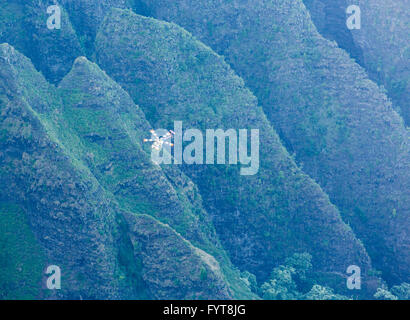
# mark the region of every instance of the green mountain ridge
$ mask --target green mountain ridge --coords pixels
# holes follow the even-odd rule
[[[363,30],[346,30],[344,8],[353,1],[291,0],[210,0],[206,2],[154,0],[12,0],[0,3],[0,180],[4,187],[0,197],[0,299],[407,299],[410,273],[410,139],[406,113],[408,92],[407,33],[408,16],[404,2],[360,0]],[[150,129],[173,129],[174,121],[182,121],[184,130],[194,128],[205,134],[206,129],[260,129],[259,170],[255,176],[241,176],[242,165],[157,165],[151,161]],[[62,290],[47,290],[45,269],[51,264],[62,268]],[[62,29],[49,31],[46,24],[49,5],[58,5],[62,11]],[[350,264],[361,267],[362,290],[347,290],[346,281]],[[391,18],[379,23],[388,12]]]
[[[2,194],[2,201],[13,201],[24,210],[38,243],[43,247],[49,264],[58,264],[63,271],[63,276],[71,287],[69,292],[62,290],[68,297],[113,297],[112,292],[118,286],[113,277],[115,266],[113,262],[113,252],[109,249],[114,241],[111,227],[114,216],[113,209],[94,180],[87,176],[87,172],[76,170],[56,141],[36,111],[30,106],[36,106],[44,112],[49,111],[54,98],[49,90],[48,85],[34,69],[29,61],[8,45],[3,44],[0,48],[1,52],[1,89],[2,139],[1,180],[5,185]],[[38,91],[43,90],[41,97],[32,91],[34,82]]]
[[[217,165],[186,165],[180,167],[198,185],[207,211],[211,214],[219,237],[234,263],[244,271],[255,273],[260,280],[265,280],[274,266],[296,252],[307,251],[312,255],[315,267],[320,271],[342,275],[349,264],[360,263],[365,273],[370,267],[370,262],[364,249],[352,232],[341,220],[337,210],[318,186],[300,171],[281,144],[278,137],[270,126],[255,98],[222,59],[178,26],[135,15],[130,11],[114,9],[100,28],[95,44],[97,62],[128,91],[156,128],[172,128],[174,121],[182,120],[184,128],[196,128],[203,132],[207,129],[220,128],[227,129],[260,128],[261,167],[257,175],[245,177],[239,175],[238,167]],[[343,250],[347,245],[351,250]]]
[[[409,103],[410,85],[409,79],[410,75],[410,70],[408,62],[410,57],[410,44],[409,27],[410,16],[407,1],[383,0],[366,1],[336,0],[332,1],[312,0],[303,0],[311,14],[312,18],[320,33],[342,45],[342,48],[358,59],[365,68],[372,80],[385,87],[395,106],[401,109],[401,113],[408,127],[410,122],[410,107]],[[346,10],[350,4],[360,7],[361,19],[361,25],[359,30],[348,30],[346,26],[347,15]]]
[[[401,117],[395,112],[383,91],[369,79],[364,70],[333,42],[324,39],[317,31],[302,1],[287,0],[245,1],[225,1],[213,0],[204,2],[152,0],[140,0],[146,6],[150,16],[180,25],[225,58],[255,95],[289,151],[296,154],[296,159],[306,173],[313,177],[329,195],[331,200],[340,210],[344,221],[350,224],[358,238],[362,240],[376,268],[382,270],[386,279],[394,284],[409,279],[410,254],[409,250],[410,210],[410,155],[409,134]]]
[[[35,203],[37,207],[26,207],[31,226],[39,242],[47,252],[48,259],[61,266],[62,270],[70,270],[71,275],[63,273],[66,280],[66,290],[61,290],[60,297],[71,298],[132,298],[145,297],[160,298],[165,296],[177,299],[197,297],[207,298],[252,297],[245,285],[241,288],[239,277],[231,287],[242,290],[243,294],[230,291],[224,279],[224,275],[209,262],[214,258],[193,246],[179,235],[158,221],[143,214],[136,214],[123,210],[113,194],[104,190],[100,183],[73,151],[75,146],[80,147],[79,140],[62,120],[61,113],[65,109],[59,104],[58,93],[34,69],[28,60],[7,45],[1,45],[2,62],[9,72],[2,79],[2,115],[3,138],[2,181],[10,180],[10,188],[2,195],[7,199],[17,199],[22,207],[26,202]],[[22,114],[32,114],[33,120],[21,122],[27,128],[21,132],[13,127],[20,122],[7,115],[17,109],[11,104],[19,102],[23,107]],[[17,197],[20,187],[26,186],[21,180],[25,171],[26,179],[33,179],[30,194],[22,188],[21,197]],[[35,147],[38,140],[43,144],[43,153],[29,152]],[[8,169],[11,162],[21,164],[12,176]],[[152,260],[162,261],[154,274]],[[20,139],[21,143],[14,143],[9,147],[12,139]],[[172,243],[169,250],[165,250],[165,243]],[[205,269],[208,277],[204,279],[201,275]],[[184,266],[179,264],[180,258],[186,261]],[[18,150],[18,146],[25,146],[24,150]],[[235,278],[235,272],[231,271],[231,277]],[[24,99],[18,98],[23,93]],[[39,95],[39,90],[45,90]]]
[[[142,214],[148,213],[157,219],[170,225],[187,239],[222,260],[229,267],[226,255],[220,245],[206,212],[202,207],[202,201],[196,186],[180,172],[174,168],[170,167],[163,170],[152,164],[148,154],[149,146],[145,145],[145,152],[141,145],[143,138],[150,134],[150,127],[143,114],[134,104],[132,100],[125,92],[94,64],[90,63],[86,58],[77,58],[71,71],[60,83],[59,88],[65,100],[63,116],[68,126],[76,131],[83,145],[82,150],[78,150],[78,157],[83,157],[83,161],[87,162],[92,171],[103,186],[115,195],[123,209]]]
[[[70,19],[64,7],[61,7],[61,29],[57,30],[49,30],[47,27],[47,19],[51,16],[47,14],[48,6],[54,5],[56,1],[50,0],[33,0],[29,1],[19,0],[12,0],[8,1],[3,1],[0,5],[0,43],[4,42],[9,43],[29,58],[38,70],[43,73],[47,80],[53,83],[57,83],[68,73],[75,58],[84,54],[84,50],[71,23]]]

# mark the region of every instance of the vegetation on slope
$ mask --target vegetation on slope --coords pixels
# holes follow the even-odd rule
[[[50,30],[47,26],[47,20],[51,15],[46,13],[48,6],[54,5],[56,1],[50,0],[43,1],[37,0],[28,1],[20,0],[7,0],[0,3],[0,43],[6,42],[10,44],[25,55],[30,58],[36,69],[42,72],[46,79],[53,83],[59,82],[62,78],[70,69],[75,58],[83,54],[83,49],[72,26],[67,13],[63,7],[61,7],[61,29],[56,29]]]
[[[34,299],[40,297],[40,292],[44,260],[44,253],[36,240],[24,214],[18,206],[0,200],[0,267],[1,271],[0,276],[0,300],[27,299]]]
[[[303,0],[311,14],[312,18],[320,33],[327,38],[334,40],[363,66],[369,74],[370,78],[386,88],[389,96],[403,117],[408,127],[410,123],[410,66],[408,62],[410,58],[410,44],[409,27],[410,15],[406,1],[386,0],[360,1],[344,0],[326,1],[320,0]],[[358,5],[361,13],[361,29],[349,30],[346,26],[346,10],[349,5]]]
[[[345,292],[345,271],[348,264],[359,264],[366,275],[366,297],[379,286],[378,279],[369,277],[370,262],[366,251],[348,226],[344,225],[324,192],[301,169],[315,178],[341,211],[344,221],[351,225],[390,285],[409,278],[409,136],[395,108],[408,120],[408,40],[407,12],[400,1],[357,1],[362,9],[362,30],[347,31],[343,9],[351,1],[304,0],[321,35],[338,43],[369,72],[370,78],[384,85],[396,106],[392,107],[384,94],[344,52],[318,35],[301,0],[238,1],[62,0],[62,30],[48,30],[46,8],[56,0],[34,1],[11,0],[0,4],[0,42],[9,42],[30,58],[35,66],[52,83],[63,81],[58,90],[48,84],[27,59],[7,45],[0,45],[0,178],[5,189],[0,198],[0,227],[6,236],[0,237],[0,262],[8,271],[0,276],[1,298],[44,298],[47,292],[39,290],[44,267],[54,263],[63,267],[64,289],[50,298],[175,298],[255,298],[249,289],[265,298],[340,299]],[[256,177],[240,177],[236,166],[154,166],[149,159],[149,146],[141,144],[150,126],[143,113],[154,126],[172,129],[173,120],[183,120],[184,128],[259,128],[261,133],[261,169]],[[111,7],[132,7],[136,12],[180,24],[223,56],[254,92],[265,110],[268,122],[253,95],[220,57],[178,27],[121,11],[109,12]],[[373,296],[378,299],[408,299],[409,285],[405,283],[390,288],[383,284]],[[95,59],[128,91],[141,110],[117,84],[85,58],[74,59],[84,54],[93,59],[94,39],[106,14],[110,14],[99,34]],[[272,127],[272,123],[291,154],[290,158]],[[225,250],[242,271],[241,275],[231,264]]]
[[[118,287],[117,279],[114,277],[116,266],[113,249],[113,221],[115,212],[110,204],[110,199],[104,196],[104,192],[81,164],[70,158],[56,138],[51,126],[40,117],[39,113],[49,114],[56,101],[51,89],[42,76],[35,71],[29,60],[5,43],[0,46],[1,81],[0,90],[1,104],[1,180],[3,184],[2,203],[14,203],[23,209],[32,231],[44,250],[46,259],[41,271],[45,270],[48,265],[57,265],[61,268],[64,281],[61,291],[56,292],[56,297],[77,298],[96,298],[109,297],[114,298],[119,295],[115,292]]]
[[[356,234],[364,243],[376,267],[382,270],[385,278],[392,282],[408,279],[410,271],[409,233],[410,189],[410,153],[409,136],[402,119],[394,110],[384,93],[368,78],[363,69],[352,61],[349,56],[334,43],[323,39],[317,32],[302,1],[287,0],[241,1],[224,1],[214,0],[203,2],[157,0],[140,0],[149,8],[149,14],[159,19],[174,22],[185,28],[226,58],[258,98],[268,118],[277,130],[289,151],[296,154],[296,159],[306,172],[316,179],[340,210],[345,221],[351,225]]]
[[[72,69],[60,84],[59,88],[64,100],[63,115],[64,123],[79,136],[79,144],[73,147],[73,153],[84,161],[102,185],[115,196],[122,209],[135,213],[151,215],[164,223],[168,224],[193,244],[215,256],[238,283],[239,276],[230,271],[230,264],[219,242],[207,213],[202,207],[202,201],[196,186],[176,168],[167,168],[163,170],[151,162],[149,151],[152,150],[148,144],[142,145],[143,139],[150,136],[150,126],[141,110],[133,102],[129,95],[94,64],[83,57],[76,60]]]
[[[177,233],[167,241],[158,230],[164,228],[156,219],[151,219],[152,232],[160,233],[148,246],[143,246],[143,239],[136,238],[129,233],[130,225],[142,219],[138,215],[122,210],[113,194],[103,188],[92,172],[73,150],[81,145],[81,140],[62,120],[63,109],[58,94],[33,67],[27,59],[5,43],[1,48],[1,95],[2,116],[1,177],[5,184],[3,199],[12,200],[25,208],[30,225],[35,226],[32,230],[45,252],[49,263],[59,265],[63,271],[64,283],[56,297],[77,299],[158,298],[166,296],[181,299],[187,296],[211,298],[252,297],[244,283],[242,295],[230,291],[221,273],[211,267],[195,247]],[[186,268],[175,269],[175,264],[181,259],[185,260],[187,265],[208,271],[209,278],[201,279],[199,270],[188,272]],[[166,279],[171,273],[173,277],[184,277],[190,281],[180,282],[179,290],[170,291]],[[162,261],[155,275],[152,271],[152,257]],[[158,246],[170,247],[176,256],[170,256],[168,251],[155,251]],[[156,281],[153,277],[162,277],[163,281]],[[133,228],[134,233],[144,231]],[[179,240],[179,246],[173,246]]]
[[[102,0],[61,0],[60,3],[67,11],[80,41],[83,45],[88,56],[92,55],[93,48],[93,44],[97,31],[107,12],[113,7],[122,8],[126,8],[130,6],[131,0]]]
[[[182,29],[175,25],[136,15],[130,11],[115,9],[106,19],[99,32],[95,44],[97,62],[128,91],[147,116],[155,128],[173,128],[173,121],[182,120],[184,128],[196,128],[203,132],[207,129],[260,129],[261,167],[256,176],[240,176],[238,166],[212,165],[187,165],[180,167],[198,186],[208,212],[212,215],[218,235],[234,263],[242,269],[256,274],[260,280],[265,279],[273,267],[295,252],[308,250],[312,255],[316,270],[343,274],[348,264],[356,263],[362,265],[364,271],[370,267],[367,254],[350,229],[342,222],[336,209],[330,203],[327,197],[314,182],[300,171],[282,146],[277,135],[270,126],[255,98],[245,87],[243,82],[221,58]]]

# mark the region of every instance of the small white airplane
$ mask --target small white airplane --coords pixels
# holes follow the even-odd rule
[[[175,134],[175,132],[171,130],[164,136],[160,137],[159,138],[155,131],[156,130],[150,130],[151,133],[153,138],[151,139],[144,139],[144,142],[153,142],[152,146],[152,150],[153,149],[160,151],[162,148],[164,144],[172,146],[174,146],[175,145],[167,141],[168,140],[172,138]]]

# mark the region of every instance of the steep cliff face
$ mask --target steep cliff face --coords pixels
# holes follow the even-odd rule
[[[283,147],[257,103],[256,99],[245,87],[243,82],[221,58],[182,29],[174,25],[136,15],[127,10],[113,10],[102,25],[95,43],[97,62],[119,83],[128,91],[155,127],[172,129],[175,121],[182,121],[184,129],[193,128],[203,132],[207,129],[260,129],[260,171],[255,176],[241,176],[237,165],[181,165],[182,169],[198,186],[208,212],[212,215],[218,235],[235,264],[243,270],[254,272],[261,280],[266,278],[273,267],[295,252],[309,251],[313,256],[315,268],[323,272],[343,274],[348,265],[355,263],[362,265],[365,271],[370,265],[367,254],[350,229],[342,221],[338,212],[317,184],[300,171]]]
[[[353,293],[346,289],[346,267],[353,264],[362,267],[363,283],[362,298],[372,298],[380,279],[372,276],[375,266],[390,283],[408,281],[410,274],[410,150],[409,133],[397,111],[400,106],[402,115],[408,122],[408,1],[322,0],[216,0],[198,1],[176,0],[12,0],[0,2],[0,42],[11,43],[21,54],[8,44],[0,44],[0,180],[3,187],[0,200],[0,299],[252,299],[262,292],[253,281],[252,271],[262,283],[275,266],[285,266],[294,253],[311,253],[314,267],[302,291],[319,282],[349,296]],[[143,142],[151,128],[173,129],[174,121],[182,121],[183,129],[199,129],[205,139],[205,129],[260,129],[259,167],[255,176],[241,176],[240,171],[249,165],[156,165],[150,160],[151,146]],[[362,10],[362,29],[350,31],[345,26],[347,4],[358,4]],[[47,291],[45,269],[52,264],[62,268],[62,290]],[[58,4],[62,13],[61,29],[47,29],[47,6]],[[385,86],[394,106],[383,92],[369,78]],[[125,7],[152,18],[135,15]],[[247,144],[248,156],[254,146]],[[185,153],[196,158],[196,152]]]
[[[362,24],[361,29],[353,33],[355,41],[362,49],[364,58],[364,64],[370,75],[376,81],[385,87],[394,104],[401,108],[401,113],[407,125],[410,126],[410,36],[409,32],[410,14],[410,3],[408,0],[398,1],[393,0],[357,1],[348,0],[348,4],[356,4],[361,8],[362,18]]]
[[[186,193],[178,192],[161,168],[153,164],[150,158],[150,144],[142,145],[144,138],[150,138],[150,126],[141,110],[136,106],[128,95],[118,84],[113,81],[96,65],[81,57],[76,60],[72,69],[59,86],[64,101],[63,116],[64,122],[70,130],[74,130],[80,141],[77,145],[72,144],[73,153],[84,161],[102,185],[116,196],[125,210],[143,214],[148,213],[176,228],[191,240],[204,243],[208,242],[216,236],[207,232],[212,229],[207,221],[206,212],[202,210],[201,200],[194,184],[180,173],[180,184],[186,186]],[[197,203],[191,203],[187,196],[191,190],[192,198]],[[187,202],[191,207],[182,205]],[[207,234],[199,229],[203,227]],[[155,202],[152,196],[156,195]]]
[[[83,58],[79,59],[71,74],[64,81],[60,90],[77,90],[77,96],[64,92],[65,102],[61,103],[59,93],[47,83],[26,58],[7,45],[1,45],[1,144],[1,181],[7,185],[1,197],[2,208],[12,204],[22,207],[34,236],[31,246],[35,249],[30,256],[43,269],[37,268],[33,279],[38,279],[48,264],[59,265],[63,272],[63,287],[54,298],[93,299],[138,298],[228,298],[248,298],[254,296],[239,278],[239,273],[232,269],[225,255],[214,239],[207,240],[210,244],[206,247],[199,235],[195,241],[205,248],[214,247],[214,254],[219,253],[218,261],[208,253],[196,247],[174,230],[146,214],[155,215],[155,205],[168,200],[173,213],[178,217],[178,208],[188,211],[187,198],[177,196],[173,186],[168,185],[168,190],[155,189],[155,183],[163,184],[159,168],[156,179],[154,168],[152,180],[143,181],[144,177],[135,175],[131,190],[136,195],[149,186],[152,199],[148,204],[140,199],[132,199],[133,207],[127,204],[120,192],[128,189],[116,186],[117,168],[104,176],[102,172],[110,171],[104,166],[98,166],[106,160],[105,156],[118,156],[124,147],[129,148],[130,162],[140,166],[144,165],[144,152],[131,152],[134,147],[121,135],[125,134],[124,127],[92,127],[93,136],[64,121],[69,108],[77,108],[77,121],[82,124],[81,117],[87,114],[87,108],[106,110],[115,123],[115,116],[105,109],[109,106],[101,103],[96,84],[110,89],[113,98],[127,102],[127,95],[110,82],[107,76]],[[195,188],[184,176],[170,171],[167,177],[175,186],[190,185],[193,193]],[[103,134],[112,145],[104,154],[87,140],[98,141]],[[134,126],[147,124],[129,97],[128,99],[134,108]],[[90,163],[81,154],[83,146],[96,153]],[[189,232],[195,233],[196,224],[187,217],[184,221],[190,226]],[[199,203],[192,200],[191,206],[196,205],[197,213],[206,214]],[[49,297],[49,290],[34,293],[38,297]],[[19,243],[5,247],[5,255],[13,253],[9,251]],[[83,105],[79,105],[76,97],[84,93]],[[126,108],[127,103],[110,106]],[[76,87],[70,84],[70,79],[78,82]],[[91,124],[83,126],[84,131],[91,128]],[[118,167],[125,164],[117,160]],[[180,261],[184,261],[183,265],[176,267]],[[24,228],[24,221],[20,219],[20,223]],[[140,156],[139,162],[133,156]],[[85,79],[89,80],[87,89]],[[41,282],[35,288],[41,288]]]
[[[316,179],[340,209],[344,218],[364,242],[377,267],[383,270],[387,279],[394,281],[408,279],[409,273],[409,213],[410,166],[409,137],[402,119],[393,109],[387,98],[377,86],[368,79],[364,71],[333,43],[322,38],[317,32],[302,2],[285,0],[251,2],[247,1],[211,1],[203,2],[142,0],[152,16],[179,24],[224,56],[257,96],[268,118],[278,131],[288,150],[296,153],[296,158],[306,172]]]
[[[23,210],[21,207],[13,203],[1,200],[0,205],[0,263],[2,272],[0,276],[0,300],[19,299],[34,299],[39,296],[40,292],[43,269],[45,261],[44,252],[35,237],[29,225]],[[0,178],[4,175],[0,174]]]
[[[87,55],[91,55],[93,48],[93,44],[96,33],[107,12],[112,8],[129,8],[131,0],[61,0],[60,2],[69,14],[74,27],[86,50]]]
[[[56,297],[77,298],[89,298],[118,297],[119,284],[114,276],[118,267],[115,262],[113,223],[115,211],[109,200],[93,178],[89,176],[86,170],[77,168],[58,143],[33,107],[44,112],[50,111],[55,101],[55,97],[45,81],[34,69],[28,60],[8,45],[0,45],[1,81],[1,126],[2,130],[1,149],[1,181],[4,186],[1,196],[1,204],[10,203],[19,206],[27,217],[28,223],[36,238],[31,241],[35,247],[42,246],[28,255],[34,258],[41,251],[46,252],[42,267],[32,271],[42,273],[32,275],[37,279],[42,277],[44,271],[49,264],[58,265],[61,269],[65,284]],[[40,281],[35,288],[42,288]],[[11,248],[4,248],[6,253]],[[46,294],[39,292],[35,294]]]
[[[408,62],[410,57],[410,37],[408,33],[410,17],[409,8],[410,2],[406,0],[401,1],[387,0],[363,1],[341,0],[330,1],[316,0],[306,0],[304,1],[311,14],[312,18],[320,33],[327,38],[334,40],[353,57],[357,58],[360,63],[366,70],[371,78],[379,84],[384,85],[395,106],[399,109],[408,127],[410,122],[410,111],[409,100],[410,89],[409,85],[410,67]],[[361,15],[361,29],[349,30],[346,26],[346,10],[350,4],[359,6]],[[359,51],[361,55],[357,56]]]
[[[61,29],[54,29],[50,30],[47,25],[47,21],[51,15],[47,13],[47,8],[56,2],[51,0],[42,1],[38,0],[32,1],[10,0],[12,1],[3,1],[0,5],[0,43],[7,42],[31,59],[37,70],[41,71],[46,78],[53,83],[60,81],[65,74],[69,71],[75,58],[83,54],[82,48],[65,9],[61,5]]]
[[[330,1],[314,0],[302,0],[308,10],[312,20],[321,35],[330,40],[336,41],[337,45],[349,53],[351,57],[355,59],[359,64],[363,66],[364,61],[362,48],[356,44],[353,33],[346,25],[347,17],[346,11],[349,5],[348,5],[347,0],[334,0]]]
[[[224,280],[223,269],[214,257],[202,250],[193,246],[167,225],[162,224],[149,216],[137,215],[128,215],[127,220],[130,227],[129,232],[131,242],[139,244],[144,267],[143,276],[147,286],[153,294],[154,299],[216,299],[249,298],[256,297],[250,293],[240,294],[233,292]],[[241,280],[236,278],[237,282],[232,286],[239,288]],[[138,256],[138,249],[134,253]]]
[[[232,271],[229,260],[220,244],[207,212],[202,208],[202,200],[196,185],[175,167],[162,168],[153,164],[150,158],[150,144],[142,145],[144,138],[150,138],[150,124],[146,121],[143,113],[124,90],[95,65],[83,57],[76,59],[72,70],[58,85],[64,102],[63,114],[64,122],[71,130],[75,131],[80,140],[77,145],[72,145],[72,152],[84,161],[101,184],[114,195],[123,209],[135,213],[153,215],[156,219],[168,224],[185,238],[217,258],[227,273],[227,277],[233,276],[232,282],[240,283],[239,274]],[[243,284],[242,291],[247,291]],[[64,127],[64,132],[70,130]],[[212,297],[211,291],[208,297]]]

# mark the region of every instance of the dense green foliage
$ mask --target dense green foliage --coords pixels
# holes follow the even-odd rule
[[[410,296],[410,219],[410,143],[408,127],[408,26],[409,16],[403,1],[355,0],[362,9],[362,29],[350,31],[345,26],[347,0],[213,0],[201,1],[179,0],[12,0],[0,2],[0,209],[0,299],[273,299],[334,300],[353,299],[408,300]],[[259,169],[256,175],[246,176],[239,174],[244,165],[158,165],[151,161],[150,128],[173,129],[174,121],[182,121],[184,129],[260,129]],[[57,264],[62,270],[62,290],[45,290],[45,268]],[[58,3],[62,10],[62,29],[47,29],[47,6]],[[347,290],[347,266],[358,265],[361,269],[362,290]]]
[[[52,0],[32,0],[28,1],[20,0],[3,1],[0,5],[0,43],[7,42],[31,59],[37,70],[41,71],[49,81],[55,83],[61,80],[64,75],[70,70],[74,59],[83,53],[83,49],[71,24],[71,22],[64,8],[62,8],[61,26],[61,30],[49,30],[46,24],[48,16],[46,8],[56,2]]]
[[[49,257],[65,270],[70,270],[71,275],[65,274],[66,284],[61,294],[73,298],[170,298],[179,299],[192,297],[247,298],[255,297],[240,279],[239,271],[233,268],[208,224],[194,185],[183,175],[170,169],[163,171],[149,162],[147,154],[141,149],[142,134],[149,127],[142,114],[124,91],[93,64],[82,58],[77,59],[72,71],[63,81],[59,90],[51,86],[34,69],[28,60],[8,45],[1,45],[4,70],[8,72],[3,76],[2,109],[2,129],[6,131],[2,146],[3,154],[2,162],[3,181],[14,181],[4,193],[6,200],[14,192],[13,199],[23,203],[25,184],[21,182],[24,176],[32,181],[28,212],[29,220],[43,222],[33,231],[37,234],[48,234],[41,242]],[[117,128],[96,126],[109,117],[113,120],[118,116]],[[220,262],[183,238],[182,234],[215,256]],[[147,220],[146,214],[152,215],[176,228],[179,233],[155,219]],[[101,117],[88,115],[90,106],[100,111]],[[115,161],[119,164],[111,170],[103,161]],[[126,150],[129,156],[118,162],[118,154]],[[175,279],[174,289],[170,287],[167,279],[171,274]],[[105,137],[109,140],[103,150],[98,146]],[[23,93],[24,100],[12,92],[13,88]],[[9,169],[12,162],[18,165],[14,172]],[[101,100],[98,84],[106,95]],[[178,264],[181,259],[187,262],[185,268]],[[34,147],[39,140],[42,146],[40,150]],[[15,126],[25,126],[26,130],[17,130]],[[72,113],[72,108],[77,108],[76,117]],[[63,227],[68,222],[71,228]],[[76,229],[76,236],[70,234]],[[137,170],[145,170],[143,175]],[[208,277],[203,278],[205,270]],[[96,86],[89,86],[90,81]],[[148,195],[156,200],[151,201]]]
[[[252,94],[245,88],[243,83],[222,59],[179,27],[136,15],[129,11],[113,10],[101,27],[95,43],[97,62],[127,90],[145,113],[149,121],[157,128],[172,128],[174,120],[182,120],[184,128],[195,128],[203,131],[214,128],[260,128],[260,146],[261,168],[256,176],[241,176],[234,166],[212,165],[201,166],[185,165],[180,167],[197,184],[207,210],[211,214],[219,237],[236,265],[255,274],[259,280],[265,280],[271,269],[281,261],[302,248],[309,251],[314,258],[315,269],[344,272],[347,266],[358,260],[365,271],[369,264],[363,249],[350,230],[341,220],[337,212],[317,185],[299,170],[281,144],[276,134],[270,126]],[[349,253],[341,249],[343,242],[355,248]],[[321,240],[316,237],[316,232],[320,232]],[[335,263],[329,264],[329,255]]]
[[[320,184],[340,210],[344,221],[349,224],[365,245],[373,262],[389,282],[396,283],[409,277],[410,253],[408,249],[410,224],[408,217],[410,210],[410,139],[402,118],[395,111],[384,92],[370,80],[364,70],[333,42],[324,39],[317,31],[306,9],[301,0],[231,1],[195,1],[141,0],[148,8],[151,16],[178,24],[225,57],[227,61],[243,79],[256,96],[289,152],[296,154],[297,163]]]
[[[409,29],[410,13],[407,1],[387,0],[376,0],[372,1],[358,0],[335,0],[331,1],[317,0],[304,0],[314,22],[321,34],[330,39],[334,40],[363,66],[364,66],[371,79],[384,86],[396,107],[402,115],[407,125],[410,125],[410,67],[408,62],[410,58],[410,40]],[[361,29],[349,31],[345,26],[346,20],[346,8],[352,4],[359,6],[361,14]]]
[[[24,214],[17,206],[0,202],[0,209],[0,299],[34,299],[39,297],[43,267],[44,258],[44,254],[36,240]]]
[[[264,283],[260,289],[261,298],[268,300],[347,300],[348,297],[334,293],[333,289],[316,284],[314,284],[314,274],[312,271],[311,256],[306,253],[302,254],[296,254],[286,260],[285,265],[282,265],[273,269],[269,281]]]
[[[73,68],[60,84],[59,88],[63,98],[63,123],[75,132],[79,138],[78,144],[74,145],[70,139],[71,151],[88,166],[102,186],[114,194],[122,209],[139,214],[148,214],[169,225],[195,245],[207,251],[227,264],[227,258],[220,248],[214,231],[206,212],[202,208],[202,201],[196,186],[185,176],[173,168],[167,168],[163,171],[152,163],[149,157],[149,146],[140,144],[149,133],[150,126],[145,119],[144,115],[123,90],[94,64],[90,63],[86,58],[78,58],[74,64]]]

